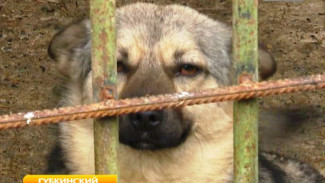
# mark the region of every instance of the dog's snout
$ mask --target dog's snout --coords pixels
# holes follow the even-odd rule
[[[160,111],[146,111],[144,112],[139,112],[134,114],[130,114],[129,117],[130,121],[134,128],[135,128],[138,130],[144,130],[142,131],[152,130],[160,124],[161,124],[163,116],[162,112]]]

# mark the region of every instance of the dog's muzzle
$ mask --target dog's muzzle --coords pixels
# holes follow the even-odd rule
[[[176,146],[180,144],[185,140],[190,128],[189,123],[183,120],[180,114],[175,110],[169,109],[171,110],[149,111],[141,112],[129,114],[120,116],[120,142],[124,144],[128,145],[136,149],[149,150],[154,150]]]

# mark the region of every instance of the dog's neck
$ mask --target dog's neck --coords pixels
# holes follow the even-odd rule
[[[175,148],[156,151],[146,151],[136,150],[122,144],[120,144],[119,151],[119,160],[120,178],[121,182],[181,182],[216,182],[224,183],[232,180],[233,161],[233,144],[232,123],[228,128],[217,134],[209,136],[200,136],[201,127],[197,127],[183,144]],[[79,122],[78,126],[74,126],[78,123],[65,124],[70,130],[74,129],[76,133],[70,134],[72,138],[71,143],[64,144],[66,149],[71,149],[67,153],[68,158],[74,158],[69,168],[76,174],[94,173],[93,158],[93,146],[85,149],[89,144],[93,143],[93,139],[90,139],[91,134],[85,135],[88,131],[91,132],[91,128],[87,128],[84,132],[85,128],[80,128],[81,122]],[[84,123],[87,127],[91,122],[85,122]],[[82,135],[88,138],[79,138]]]
[[[232,125],[230,125],[228,130],[225,130],[223,134],[215,135],[214,138],[207,140],[203,137],[192,133],[184,143],[176,148],[172,148],[164,150],[154,151],[150,151],[136,150],[121,144],[119,154],[119,165],[121,182],[177,182],[181,183],[198,182],[221,182],[219,183],[231,182],[233,170],[233,134],[228,132],[232,130]]]

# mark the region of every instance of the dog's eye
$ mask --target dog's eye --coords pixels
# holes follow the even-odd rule
[[[194,76],[201,72],[201,69],[199,67],[189,64],[183,64],[185,65],[181,65],[179,68],[178,74],[182,76],[188,76],[186,77]]]
[[[121,61],[117,61],[117,72],[119,73],[123,73],[121,72],[126,73],[128,72],[128,70],[125,64]]]

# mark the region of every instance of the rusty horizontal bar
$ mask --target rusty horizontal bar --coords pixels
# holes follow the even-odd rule
[[[291,93],[301,91],[311,91],[325,88],[325,75],[315,75],[300,78],[254,83],[245,82],[245,83],[238,86],[233,86],[221,88],[209,89],[200,91],[186,92],[146,97],[117,100],[110,100],[103,102],[86,105],[82,105],[71,107],[66,107],[55,109],[5,115],[0,116],[0,129],[17,128],[29,125],[37,125],[84,119],[119,115],[143,111],[154,110],[158,110],[166,108],[178,107],[182,106],[215,102],[246,99],[287,93]]]

